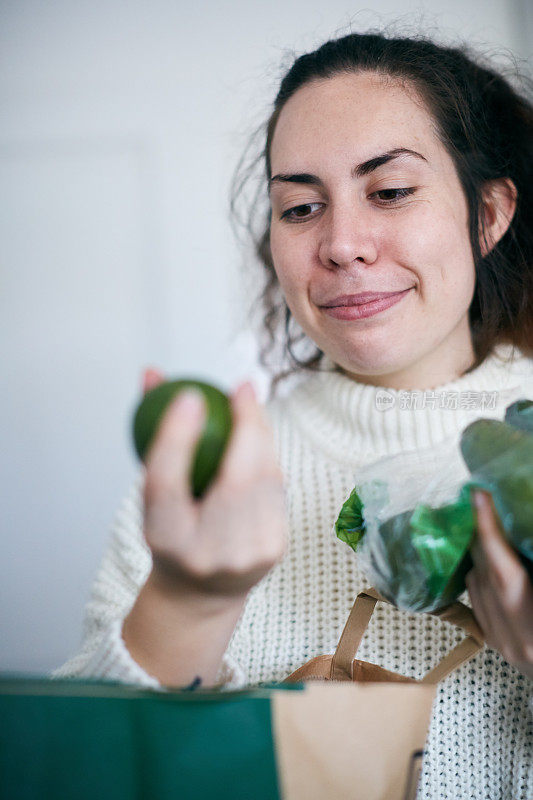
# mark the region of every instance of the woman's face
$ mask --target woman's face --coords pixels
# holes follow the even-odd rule
[[[452,161],[435,132],[433,120],[414,91],[371,73],[358,73],[317,81],[300,88],[286,103],[279,116],[272,142],[270,195],[272,212],[270,244],[276,273],[291,313],[308,336],[348,375],[363,382],[400,389],[431,388],[453,379],[473,363],[474,356],[467,314],[474,293],[475,271],[469,236],[467,204]],[[370,316],[356,318],[357,309],[324,309],[340,296],[364,292],[404,292],[394,304]]]

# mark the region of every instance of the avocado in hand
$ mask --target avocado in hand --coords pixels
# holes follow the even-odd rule
[[[147,391],[136,409],[133,420],[133,439],[136,452],[141,461],[145,461],[149,449],[153,441],[162,418],[169,404],[184,388],[194,388],[202,393],[207,408],[203,431],[198,441],[192,462],[191,475],[191,487],[194,498],[201,497],[215,476],[227,445],[232,427],[232,417],[230,401],[226,394],[212,385],[196,379],[171,379]]]

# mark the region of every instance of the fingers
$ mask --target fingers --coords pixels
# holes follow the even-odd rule
[[[467,573],[465,581],[470,597],[474,613],[483,632],[487,646],[497,650],[499,641],[497,636],[494,636],[493,626],[496,621],[494,612],[494,608],[490,609],[491,603],[491,599],[490,592],[486,593],[486,582],[480,574],[478,570],[474,568]]]
[[[148,505],[168,499],[186,504],[192,504],[192,497],[190,485],[190,472],[194,453],[203,428],[206,412],[206,404],[200,392],[188,389],[183,391],[168,405],[146,459],[145,503]]]
[[[187,583],[203,594],[244,594],[279,561],[286,549],[288,537],[283,480],[274,452],[272,430],[249,382],[236,388],[230,400],[233,422],[227,448],[212,486],[200,499],[193,498],[190,486],[190,471],[198,440],[202,433],[208,408],[203,395],[183,390],[166,410],[146,459],[145,502],[145,538],[152,552],[154,563],[179,584]]]
[[[513,585],[517,576],[517,571],[523,569],[512,548],[504,537],[502,526],[494,506],[493,499],[489,493],[478,490],[474,492],[476,515],[477,536],[472,549],[473,558],[480,568],[489,573],[488,577],[502,590]]]
[[[146,394],[146,392],[163,382],[165,378],[163,373],[155,368],[150,367],[145,369],[143,375],[143,393]]]
[[[533,587],[524,568],[503,535],[502,527],[490,495],[476,502],[477,535],[471,550],[474,568],[467,576],[466,581],[474,611],[484,632],[488,645],[500,651],[509,663],[533,662]]]
[[[206,403],[201,393],[193,392],[200,402],[200,407],[193,401],[187,402],[188,391],[182,391],[165,412],[145,461],[147,472],[145,487],[145,504],[154,503],[165,496],[171,496],[174,502],[193,504],[190,486],[190,472],[194,452],[203,428],[207,411]],[[282,474],[275,455],[272,430],[256,397],[251,382],[245,382],[237,387],[230,398],[233,418],[232,431],[213,487],[223,485],[229,488],[241,489],[262,478],[271,478],[281,484]],[[147,382],[152,380],[160,382],[159,375],[147,375]]]
[[[528,663],[533,666],[533,632],[531,624],[533,607],[532,602],[525,597],[522,608],[517,612],[510,612],[487,579],[475,568],[466,575],[466,583],[470,596],[474,613],[481,627],[488,646],[499,651],[508,662],[512,664]]]
[[[472,548],[472,555],[474,563],[481,577],[490,583],[503,602],[511,608],[519,606],[528,577],[526,571],[504,536],[502,526],[494,506],[492,497],[488,493],[477,490],[474,494],[476,513],[476,527],[477,533]]]
[[[237,488],[248,485],[259,478],[269,476],[281,479],[281,471],[277,463],[273,443],[273,432],[256,397],[254,388],[249,381],[238,387],[231,397],[233,420],[232,432],[228,443],[227,450],[220,467],[218,481]]]

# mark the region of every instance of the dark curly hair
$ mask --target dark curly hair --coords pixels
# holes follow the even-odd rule
[[[262,309],[260,363],[271,371],[270,397],[274,396],[279,381],[302,370],[316,370],[324,353],[317,347],[303,360],[292,349],[303,339],[304,346],[315,345],[301,330],[295,334],[289,330],[292,316],[281,291],[274,268],[270,246],[270,209],[258,213],[258,204],[267,198],[267,183],[271,176],[270,149],[278,117],[287,100],[301,87],[315,79],[327,79],[339,74],[369,71],[406,81],[418,91],[435,121],[439,137],[453,160],[468,206],[470,238],[476,273],[476,285],[468,316],[476,361],[463,375],[477,368],[499,343],[510,343],[529,355],[533,352],[533,108],[531,100],[531,79],[521,76],[516,66],[509,77],[466,47],[443,46],[423,37],[390,38],[380,33],[350,34],[324,43],[317,49],[296,59],[282,80],[269,117],[254,134],[234,173],[231,190],[231,219],[235,231],[243,225],[263,268],[264,284],[250,308],[250,320],[258,304]],[[482,257],[479,232],[483,230],[482,193],[485,182],[500,178],[510,178],[518,191],[516,211],[507,232],[487,255]],[[245,220],[240,219],[237,207],[253,171],[259,163],[264,163],[266,178],[261,180]],[[284,333],[283,356],[290,365],[276,374],[268,358],[277,345],[281,329]],[[246,164],[248,151],[259,134],[264,141],[264,147],[252,163]]]

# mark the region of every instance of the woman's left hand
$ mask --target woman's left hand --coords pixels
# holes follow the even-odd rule
[[[533,681],[533,585],[526,571],[502,533],[502,527],[490,494],[476,489],[472,494],[475,500],[475,512],[477,519],[477,533],[471,551],[474,567],[466,576],[466,582],[475,615],[483,631],[487,645],[499,651],[507,661]],[[476,499],[481,495],[481,503]]]

